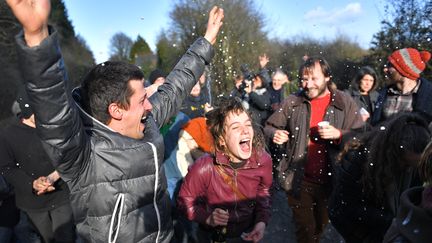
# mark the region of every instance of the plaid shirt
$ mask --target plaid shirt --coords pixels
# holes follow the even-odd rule
[[[413,109],[412,102],[413,104],[413,94],[417,93],[418,90],[421,82],[421,80],[418,80],[417,84],[413,90],[408,93],[404,94],[400,91],[394,86],[389,87],[387,93],[387,97],[383,105],[383,113],[384,119],[387,119],[393,115],[400,112],[406,111],[411,112]]]

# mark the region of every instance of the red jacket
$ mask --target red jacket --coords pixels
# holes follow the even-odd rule
[[[190,220],[195,221],[202,225],[206,225],[205,221],[210,215],[213,210],[217,207],[227,209],[230,215],[227,230],[228,237],[236,237],[240,236],[242,232],[250,231],[256,223],[261,221],[267,224],[270,217],[271,203],[269,190],[272,183],[272,161],[270,155],[263,150],[260,154],[255,152],[242,168],[234,169],[230,166],[228,157],[221,153],[217,152],[215,157],[211,155],[207,155],[200,158],[190,168],[188,173],[185,178],[180,190],[177,201],[178,210]],[[235,193],[233,187],[229,186],[215,167],[220,165],[224,173],[237,184],[237,188],[239,192]],[[241,200],[243,196],[247,199]]]

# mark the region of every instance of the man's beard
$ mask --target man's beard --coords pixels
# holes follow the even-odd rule
[[[305,94],[308,99],[314,99],[321,96],[322,95],[326,92],[327,88],[326,83],[325,85],[315,89],[315,88],[312,90],[318,90],[318,94],[316,96],[312,97],[309,96],[309,89],[305,91]]]

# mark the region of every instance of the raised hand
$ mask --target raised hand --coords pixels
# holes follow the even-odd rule
[[[209,15],[206,32],[204,36],[204,38],[208,41],[213,45],[216,41],[216,38],[221,26],[222,26],[223,22],[222,21],[224,17],[224,14],[223,9],[216,6],[214,6],[210,12]]]
[[[39,45],[42,40],[48,36],[48,19],[50,12],[51,7],[50,0],[6,0],[11,9],[15,16],[22,25],[24,30],[24,35],[27,45],[31,47]]]
[[[268,63],[270,61],[268,56],[264,53],[264,54],[259,56],[259,62],[260,68],[264,68]]]

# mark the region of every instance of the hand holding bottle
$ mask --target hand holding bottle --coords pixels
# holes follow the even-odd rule
[[[214,209],[211,215],[206,219],[206,223],[211,226],[214,227],[219,225],[223,225],[223,226],[227,225],[229,217],[229,215],[228,210],[226,210],[219,208],[215,208],[217,209]]]

